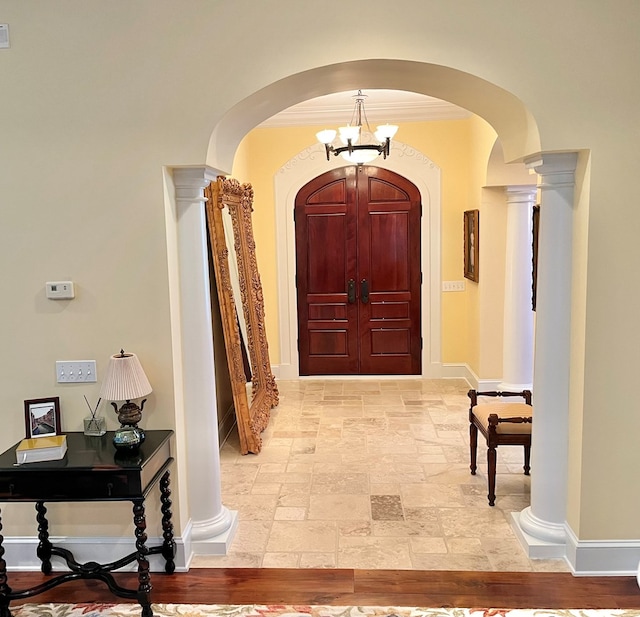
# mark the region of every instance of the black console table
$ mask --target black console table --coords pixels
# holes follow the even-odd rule
[[[137,599],[142,608],[142,617],[152,617],[151,590],[148,555],[161,554],[165,560],[165,571],[170,574],[174,572],[175,545],[171,520],[170,481],[169,467],[172,462],[170,441],[173,431],[165,430],[146,430],[146,439],[137,454],[124,456],[117,452],[112,444],[113,432],[100,437],[86,436],[82,433],[66,433],[68,449],[63,460],[16,465],[16,444],[0,456],[0,502],[35,502],[39,541],[37,552],[43,574],[51,574],[51,556],[62,557],[70,570],[30,589],[14,591],[8,584],[3,537],[0,532],[0,617],[10,617],[9,604],[11,600],[31,597],[68,581],[79,579],[98,579],[106,583],[112,593],[121,598]],[[69,550],[55,546],[50,541],[45,502],[106,502],[111,501],[132,501],[135,541],[135,551],[119,560],[105,564],[94,562],[78,563]],[[160,487],[163,536],[162,545],[147,547],[146,522],[144,501],[149,492],[158,482]],[[128,589],[117,584],[111,572],[135,561],[138,565],[138,589]]]

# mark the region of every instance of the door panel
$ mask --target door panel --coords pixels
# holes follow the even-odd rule
[[[300,375],[327,374],[421,374],[420,318],[420,196],[416,186],[391,171],[369,166],[337,168],[320,176],[303,187],[297,195],[295,208],[300,369]]]
[[[360,279],[367,279],[369,283],[369,303],[360,305],[359,327],[361,347],[360,354],[360,374],[421,374],[420,239],[420,196],[416,187],[406,179],[390,171],[374,167],[361,167],[358,176],[359,249],[358,266]],[[393,308],[387,309],[389,303]]]
[[[295,209],[299,336],[300,375],[329,374],[352,374],[357,371],[358,362],[357,323],[357,304],[349,302],[349,280],[355,280],[356,252],[356,222],[349,210],[355,198],[355,168],[345,174],[343,170],[333,170],[311,181],[297,195]]]

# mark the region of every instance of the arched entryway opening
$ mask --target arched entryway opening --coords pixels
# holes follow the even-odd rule
[[[295,74],[258,90],[232,107],[214,129],[210,141],[206,168],[202,175],[230,170],[236,148],[244,135],[263,120],[283,109],[308,98],[342,90],[363,88],[405,89],[442,98],[466,108],[487,120],[499,134],[507,161],[530,157],[531,164],[538,173],[561,175],[560,183],[550,185],[560,208],[571,207],[573,193],[565,190],[572,183],[576,157],[540,157],[540,142],[535,122],[522,102],[510,93],[475,76],[446,67],[423,63],[392,60],[363,60],[321,67]],[[564,344],[561,353],[557,354],[557,345],[549,345],[538,357],[540,362],[549,364],[545,372],[561,376],[537,391],[549,405],[549,414],[559,411],[565,421],[559,425],[556,421],[555,441],[562,445],[554,451],[556,460],[546,462],[545,467],[551,470],[557,481],[553,483],[553,494],[540,497],[545,504],[538,520],[551,520],[549,537],[554,541],[562,524],[566,497],[566,446],[568,405],[565,397],[554,403],[558,393],[565,395],[568,391],[568,371],[554,372],[552,368],[560,363],[564,367],[569,365],[569,350]],[[193,341],[182,338],[183,371],[188,373],[190,357],[198,359],[211,351],[205,336]],[[569,305],[566,294],[554,295],[553,290],[548,290],[549,307],[538,312],[538,323],[547,320],[551,322],[555,306],[564,314]],[[565,249],[570,246],[570,227],[564,218],[553,243],[565,247],[560,258],[571,260]],[[190,299],[182,295],[183,322],[189,321],[190,313],[204,309],[190,306]],[[193,389],[185,398],[197,393],[198,386],[194,384]],[[205,409],[216,408],[211,399]],[[537,415],[537,428],[545,424]],[[569,238],[569,242],[563,242],[558,234]],[[201,469],[194,469],[192,477],[196,477]],[[551,328],[546,335],[551,338],[553,333]],[[540,267],[539,278],[544,278]],[[194,485],[194,495],[199,488]]]

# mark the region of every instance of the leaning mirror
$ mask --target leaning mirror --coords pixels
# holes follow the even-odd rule
[[[222,177],[205,189],[207,200],[207,216],[227,359],[242,454],[260,452],[262,445],[261,434],[268,424],[271,408],[278,404],[278,391],[270,365],[264,315],[264,303],[260,278],[257,266],[251,216],[253,208],[253,190],[250,184],[241,184],[236,180]],[[251,370],[251,395],[247,393],[245,373],[242,352],[242,338],[246,339]],[[233,233],[233,245],[226,240],[223,213],[225,207],[228,212]],[[243,324],[246,333],[241,339],[239,323]],[[237,303],[238,290],[240,298]]]

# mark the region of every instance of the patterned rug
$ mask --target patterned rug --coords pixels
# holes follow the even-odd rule
[[[193,604],[152,604],[155,617],[640,617],[640,610],[632,609],[523,609],[472,608],[377,607],[367,606],[320,606],[298,605],[215,605]],[[28,604],[10,608],[14,617],[139,617],[141,608],[136,604]]]

